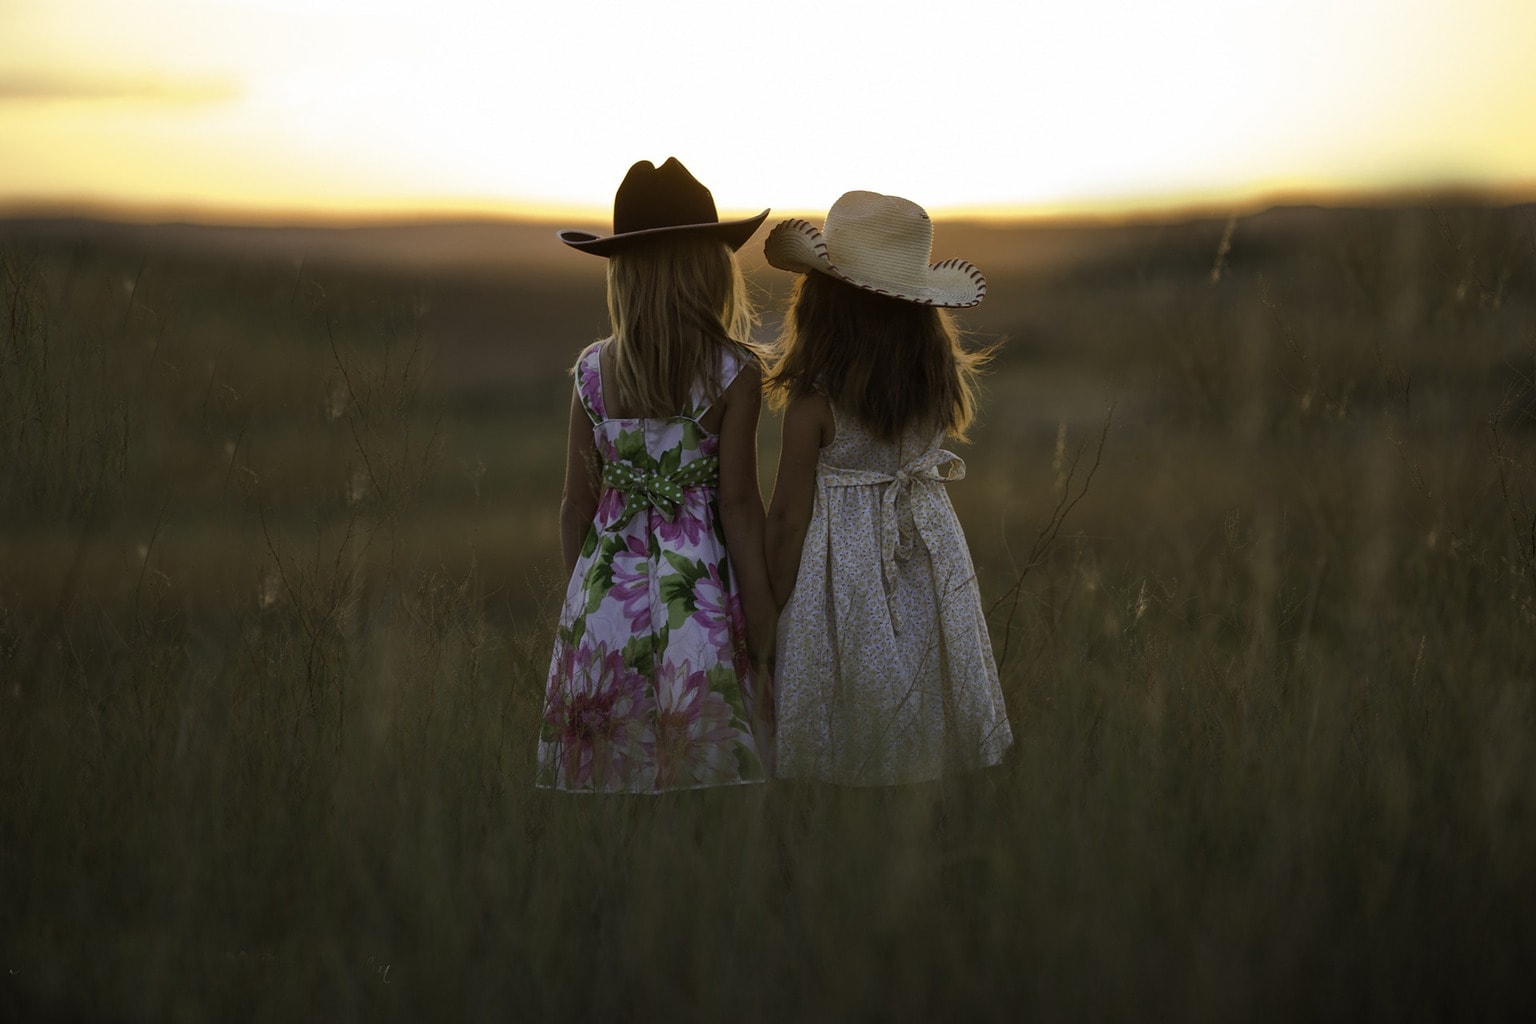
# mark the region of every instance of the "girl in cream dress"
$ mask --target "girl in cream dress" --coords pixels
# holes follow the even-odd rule
[[[921,207],[896,197],[853,191],[834,204],[821,231],[803,220],[784,221],[771,233],[764,248],[771,265],[800,273],[769,381],[770,396],[786,405],[780,466],[768,516],[769,581],[781,610],[777,634],[777,775],[855,785],[886,785],[934,780],[948,772],[996,764],[1013,741],[971,561],[945,486],[964,477],[964,462],[942,446],[949,437],[962,438],[973,416],[973,378],[979,358],[964,351],[943,307],[975,306],[985,294],[985,280],[975,267],[957,259],[930,266],[931,224]]]

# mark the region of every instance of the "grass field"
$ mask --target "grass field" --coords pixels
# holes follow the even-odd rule
[[[1003,767],[936,787],[864,792],[792,784],[645,799],[565,798],[531,789],[532,757],[559,577],[556,520],[570,361],[604,327],[600,266],[537,248],[549,233],[475,234],[477,261],[451,262],[453,234],[244,233],[15,221],[0,228],[0,1018],[64,1020],[1370,1020],[1511,1019],[1536,1005],[1536,546],[1536,209],[1429,206],[1373,210],[1282,209],[1223,222],[1027,228],[940,224],[936,256],[969,255],[989,273],[989,300],[962,321],[980,339],[1003,339],[954,499],[975,552],[1017,743]],[[749,257],[769,336],[787,281]],[[763,429],[764,479],[772,479],[776,421]]]

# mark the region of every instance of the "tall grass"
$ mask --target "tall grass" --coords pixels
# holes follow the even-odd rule
[[[1421,1019],[1511,1016],[1536,1008],[1525,974],[1536,950],[1536,441],[1531,432],[1536,258],[1514,213],[1418,211],[1277,226],[1265,221],[1192,226],[1060,280],[1020,280],[987,328],[1015,338],[994,373],[967,483],[954,488],[981,565],[1017,746],[1000,769],[934,786],[870,792],[795,784],[648,799],[566,798],[530,786],[551,622],[510,592],[554,587],[486,559],[481,531],[516,509],[504,482],[460,475],[481,453],[436,374],[424,295],[332,268],[191,260],[165,253],[13,243],[5,255],[0,354],[0,1012],[121,1020],[296,1019]],[[1115,392],[1112,427],[1095,401],[1056,416],[1035,383],[1071,370]],[[507,409],[495,427],[558,450],[564,425],[541,409]],[[559,451],[525,487],[535,514],[553,508]]]

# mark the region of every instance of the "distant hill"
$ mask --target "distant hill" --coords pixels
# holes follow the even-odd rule
[[[578,268],[591,259],[558,243],[553,225],[511,221],[460,221],[341,226],[231,226],[184,223],[142,224],[73,217],[25,218],[0,219],[0,240],[39,242],[77,241],[165,250],[209,251],[222,255],[239,254],[307,261],[409,269],[440,268],[452,270],[518,271]]]
[[[431,221],[324,226],[245,226],[180,223],[140,224],[89,217],[0,217],[0,242],[85,243],[169,251],[201,252],[417,272],[554,275],[593,273],[598,261],[558,243],[554,223],[502,220]],[[1352,222],[1387,223],[1433,211],[1460,211],[1481,208],[1464,200],[1448,199],[1444,205],[1365,207],[1281,206],[1231,217],[1189,216],[1121,222],[1102,220],[1007,222],[941,221],[936,225],[934,260],[959,256],[975,262],[991,277],[1052,276],[1122,263],[1133,252],[1138,262],[1167,258],[1178,262],[1181,251],[1197,262],[1214,259],[1212,246],[1232,223],[1248,248],[1290,249],[1321,233]],[[741,252],[749,273],[763,269],[760,235]],[[1536,222],[1536,205],[1487,207]],[[605,233],[605,224],[568,225]]]

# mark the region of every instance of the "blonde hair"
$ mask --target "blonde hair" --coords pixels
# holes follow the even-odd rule
[[[967,351],[948,311],[866,291],[819,273],[805,273],[796,281],[767,383],[771,403],[780,407],[793,398],[818,391],[880,438],[895,442],[911,427],[941,429],[963,441],[976,413],[976,380],[993,350]]]
[[[695,381],[703,381],[709,401],[718,398],[721,347],[731,343],[756,357],[750,334],[756,318],[736,256],[727,244],[714,240],[672,235],[635,243],[608,258],[607,299],[612,336],[617,403],[634,415],[648,417],[673,416],[686,407]]]

